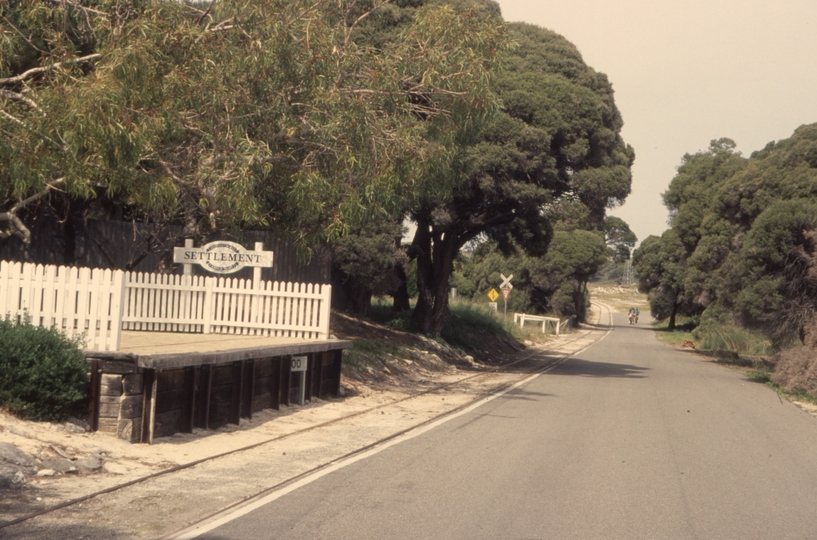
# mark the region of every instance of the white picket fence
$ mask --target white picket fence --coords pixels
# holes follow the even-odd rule
[[[35,326],[55,327],[70,337],[85,334],[85,348],[95,350],[118,350],[120,337],[121,305],[124,282],[123,272],[88,268],[48,266],[0,261],[0,317],[9,316],[18,321],[25,317]]]
[[[252,281],[227,278],[170,275],[0,262],[0,316],[24,317],[26,313],[34,325],[55,326],[69,335],[84,333],[87,350],[118,350],[121,330],[164,332],[211,333],[294,338],[310,340],[328,338],[331,286],[299,283],[288,283],[259,281],[255,288]]]
[[[311,339],[327,339],[332,286],[300,283],[261,281],[255,289],[252,280],[195,276],[167,275],[142,273],[126,273],[123,329],[174,332],[214,333]]]

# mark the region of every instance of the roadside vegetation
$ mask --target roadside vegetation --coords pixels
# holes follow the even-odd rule
[[[524,343],[530,344],[546,342],[550,335],[543,334],[538,326],[519,327],[513,323],[512,315],[504,318],[501,313],[495,313],[484,304],[476,304],[463,300],[454,300],[451,305],[452,313],[440,336],[431,338],[405,330],[411,324],[406,313],[401,314],[393,311],[387,302],[377,302],[373,303],[372,318],[367,320],[335,312],[333,316],[333,331],[353,340],[353,347],[344,351],[344,368],[349,376],[360,376],[366,371],[366,378],[383,376],[383,372],[396,375],[403,371],[408,371],[406,364],[416,363],[428,370],[444,370],[454,366],[471,368],[481,366],[501,364],[525,348]]]
[[[670,214],[670,228],[661,235],[646,238],[632,256],[639,289],[647,294],[654,318],[667,321],[667,330],[674,330],[682,319],[692,324],[695,343],[702,350],[716,351],[720,358],[737,363],[757,363],[752,358],[762,358],[764,376],[790,393],[817,397],[817,195],[817,124],[800,126],[789,139],[771,142],[763,149],[746,158],[735,150],[735,142],[726,138],[711,141],[707,151],[684,155],[677,173],[663,197]]]
[[[16,322],[8,318],[0,319],[0,407],[21,418],[42,421],[59,421],[82,408],[87,392],[88,381],[87,366],[79,342],[70,340],[57,330],[35,326],[26,320]]]

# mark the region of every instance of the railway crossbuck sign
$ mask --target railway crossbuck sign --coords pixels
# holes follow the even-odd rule
[[[509,274],[511,275],[507,277],[505,275],[500,273],[500,276],[502,280],[502,284],[500,286],[501,289],[507,288],[509,289],[513,289],[513,285],[510,282],[513,277],[513,274]]]

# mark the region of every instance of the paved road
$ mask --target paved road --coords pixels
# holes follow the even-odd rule
[[[358,539],[363,538],[642,539],[817,539],[817,420],[762,386],[730,370],[660,344],[648,327],[626,325],[625,315],[617,313],[615,329],[605,339],[546,374],[432,430],[339,469],[200,536],[213,539],[296,538]]]

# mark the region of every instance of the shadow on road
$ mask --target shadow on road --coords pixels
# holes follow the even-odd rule
[[[646,378],[645,372],[648,368],[633,365],[616,363],[583,360],[579,358],[573,358],[548,373],[552,375],[577,376],[589,377],[610,378]]]
[[[628,329],[645,331],[656,332],[656,333],[663,332],[667,331],[662,329],[657,329],[651,325],[639,323],[635,325],[630,325],[627,323],[623,324],[614,324],[613,327],[615,329]]]
[[[554,394],[531,391],[526,390],[522,387],[518,387],[506,393],[504,397],[508,399],[522,400],[533,401],[537,401],[539,398],[552,397],[555,395]]]

